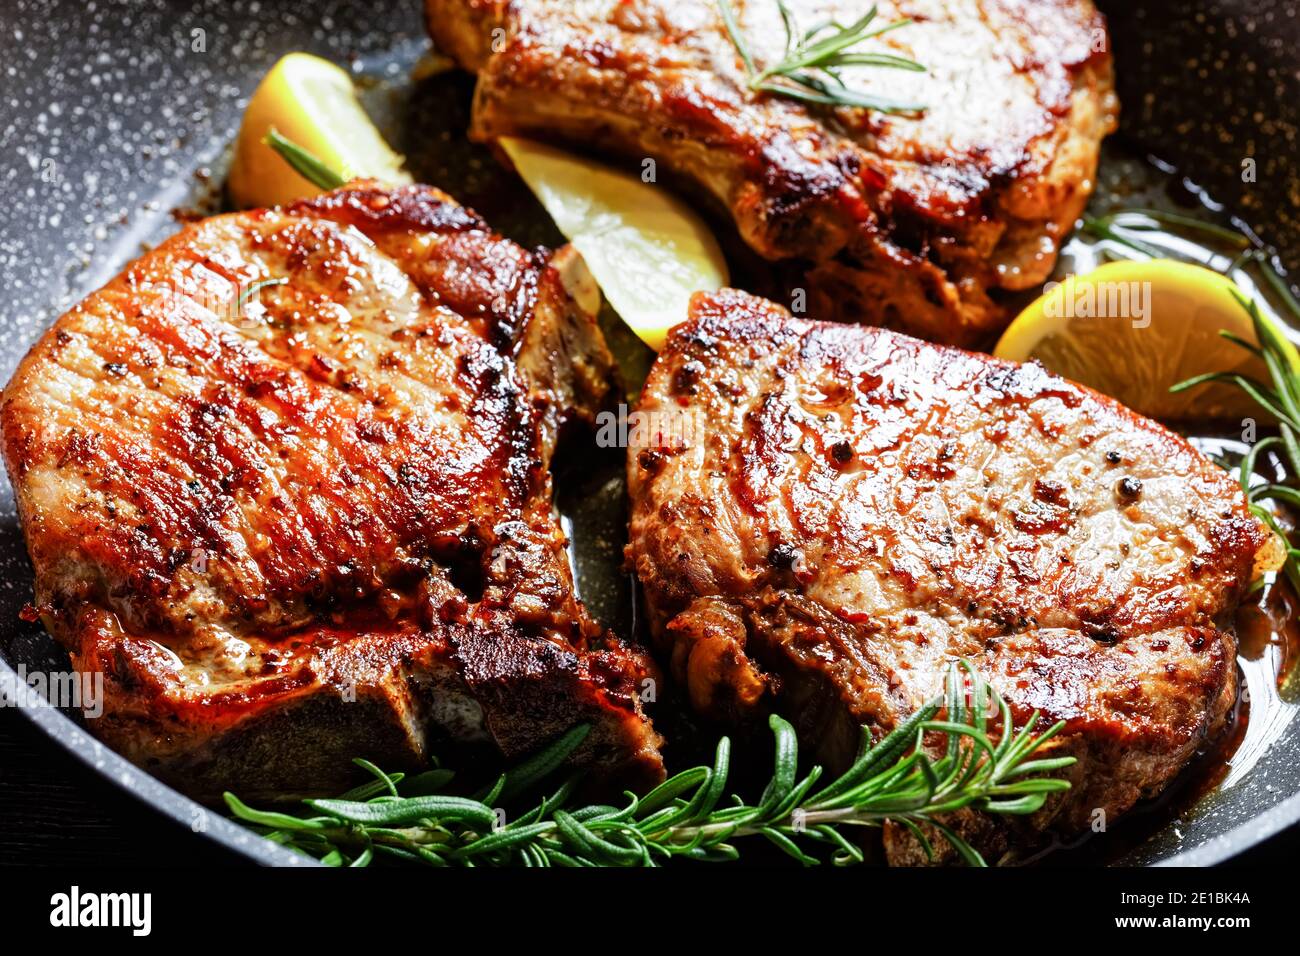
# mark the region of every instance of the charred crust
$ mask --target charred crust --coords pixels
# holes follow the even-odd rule
[[[92,728],[130,757],[193,793],[319,792],[337,787],[329,772],[361,753],[395,766],[420,765],[445,729],[432,713],[446,694],[478,713],[483,744],[517,756],[579,721],[593,724],[591,743],[576,760],[650,783],[662,772],[655,736],[629,690],[647,661],[601,628],[577,600],[551,501],[548,465],[559,415],[590,397],[569,380],[579,362],[595,378],[610,365],[595,323],[568,296],[543,251],[528,252],[492,234],[478,217],[427,186],[387,190],[362,182],[287,208],[224,216],[187,226],[69,314],[32,350],[4,396],[4,448],[24,515],[45,621],[79,666],[108,672],[104,719]],[[288,271],[284,291],[263,301],[269,320],[257,336],[243,336],[189,305],[150,295],[159,280],[209,281],[223,295],[240,275]],[[69,402],[46,387],[60,350],[73,345],[91,352],[88,392]],[[63,500],[31,521],[33,481],[57,482]],[[84,429],[32,428],[47,418],[86,422]],[[354,332],[363,322],[384,342],[372,350]],[[357,703],[336,708],[346,687],[357,689]],[[336,319],[360,292],[363,308]],[[557,342],[573,366],[555,362]]]
[[[490,232],[486,223],[476,214],[433,187],[416,185],[387,189],[377,186],[356,184],[292,204],[289,213],[315,215],[353,225],[367,233],[402,230],[445,234],[475,231]]]
[[[1232,612],[1264,537],[1234,482],[1179,437],[1105,398],[1032,366],[1016,366],[887,332],[792,319],[776,305],[726,291],[694,299],[690,320],[677,327],[647,380],[641,408],[669,406],[705,413],[699,454],[672,458],[653,475],[632,464],[631,562],[644,585],[652,629],[703,712],[729,719],[744,715],[731,690],[748,687],[753,672],[777,678],[760,702],[787,715],[826,766],[854,758],[840,733],[867,724],[885,731],[935,688],[939,661],[974,656],[1022,721],[1035,711],[1064,722],[1062,751],[1082,755],[1075,789],[1028,826],[1072,828],[1079,814],[1100,805],[1117,814],[1166,783],[1219,718],[1232,687],[1232,635],[1205,624]],[[1114,497],[1127,470],[1135,481],[1157,474],[1182,487],[1189,508],[1125,514],[1143,527],[1130,536],[1114,531]],[[684,361],[701,357],[690,344],[697,334],[711,338],[709,358],[689,400],[674,393],[674,375]],[[1160,543],[1195,525],[1195,551],[1171,555]],[[1078,547],[1078,527],[1105,530],[1100,556]],[[860,465],[847,475],[837,468],[837,443],[846,441]],[[801,567],[800,552],[817,554],[817,567]],[[736,670],[738,647],[754,670]]]

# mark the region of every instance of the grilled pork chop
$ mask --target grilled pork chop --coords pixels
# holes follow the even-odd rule
[[[493,234],[477,216],[428,186],[390,191],[361,183],[288,208],[219,216],[185,228],[59,320],[25,358],[3,395],[3,446],[36,574],[37,607],[49,631],[69,649],[76,669],[105,674],[104,716],[91,726],[111,746],[192,793],[209,796],[229,787],[257,797],[333,789],[355,755],[399,765],[419,763],[439,737],[522,754],[581,720],[595,727],[577,758],[633,780],[654,780],[662,771],[655,736],[635,698],[646,661],[592,621],[575,596],[563,535],[552,508],[548,460],[562,424],[590,417],[604,400],[613,363],[592,317],[570,298],[547,252],[531,253]]]
[[[1235,639],[1224,623],[1275,545],[1249,510],[1235,481],[1174,434],[1107,398],[1042,370],[922,342],[889,331],[792,319],[778,306],[740,292],[695,295],[689,320],[673,330],[646,383],[639,410],[655,443],[630,451],[631,530],[628,557],[644,586],[654,635],[697,710],[725,721],[742,722],[773,707],[786,714],[823,761],[840,768],[852,758],[862,723],[882,733],[940,690],[949,661],[966,658],[1007,698],[1019,722],[1035,710],[1067,724],[1056,750],[1077,757],[1068,794],[1038,814],[1033,825],[1076,830],[1160,790],[1225,718],[1236,689]],[[917,845],[892,830],[886,843],[894,861],[916,859]]]
[[[1050,275],[1060,242],[1081,212],[1093,187],[1100,139],[1114,127],[1116,107],[1104,21],[1089,0],[895,0],[880,3],[880,24],[905,15],[916,22],[872,41],[861,50],[902,54],[928,66],[928,74],[853,66],[842,73],[849,87],[927,107],[922,115],[890,115],[843,107],[834,111],[748,90],[742,61],[725,31],[716,0],[427,0],[428,25],[439,48],[479,75],[471,135],[483,140],[509,134],[604,148],[640,158],[653,157],[729,211],[747,244],[768,260],[792,260],[783,287],[805,289],[811,315],[897,327],[933,340],[972,344],[1006,323],[1000,293],[1037,287]],[[780,61],[785,35],[775,0],[730,0],[760,68]],[[869,0],[790,0],[787,4],[804,28],[833,17],[850,24],[872,6]]]

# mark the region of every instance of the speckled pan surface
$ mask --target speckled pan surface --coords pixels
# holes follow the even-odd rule
[[[524,245],[556,241],[552,228],[520,184],[500,174],[486,151],[460,140],[467,119],[469,83],[453,76],[411,86],[404,78],[426,47],[418,3],[282,3],[269,0],[116,0],[9,0],[0,11],[0,281],[6,293],[0,311],[0,381],[50,322],[150,244],[175,230],[174,208],[208,211],[217,205],[226,154],[248,95],[266,68],[289,50],[307,50],[353,66],[371,80],[367,101],[420,178],[444,187]],[[1225,202],[1297,267],[1300,209],[1295,137],[1300,98],[1300,15],[1287,0],[1194,4],[1160,1],[1108,5],[1119,64],[1125,136]],[[1247,775],[1128,849],[1124,863],[1207,863],[1220,861],[1300,819],[1300,730],[1293,720]],[[570,515],[582,592],[597,614],[618,627],[627,626],[627,581],[617,574],[622,495],[618,461],[603,461],[561,486],[561,504]],[[113,781],[190,827],[201,821],[210,837],[265,863],[294,863],[300,859],[207,812],[103,748],[66,714],[39,705],[23,711],[51,737]],[[30,572],[8,484],[0,477],[0,696],[21,690],[12,667],[59,669],[60,653],[39,627],[17,616],[31,593]]]

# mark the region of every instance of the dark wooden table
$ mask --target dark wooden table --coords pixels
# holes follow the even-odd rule
[[[241,864],[242,859],[155,812],[124,793],[51,742],[16,709],[0,708],[0,866],[25,865],[52,866],[203,866]]]

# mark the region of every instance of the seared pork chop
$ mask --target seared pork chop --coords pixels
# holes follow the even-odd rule
[[[561,529],[552,508],[548,461],[560,426],[592,416],[607,395],[612,361],[591,315],[572,301],[547,253],[527,251],[495,235],[477,216],[428,186],[387,191],[360,183],[288,208],[219,216],[185,228],[60,319],[24,360],[3,395],[3,444],[36,576],[36,605],[49,631],[69,649],[76,669],[105,675],[104,716],[88,723],[109,745],[190,792],[210,797],[227,788],[267,798],[334,789],[355,755],[404,766],[420,763],[438,737],[490,745],[517,757],[581,720],[595,725],[578,759],[638,781],[661,774],[656,738],[635,697],[647,662],[591,619],[575,596]]]
[[[690,319],[673,330],[646,383],[639,410],[659,440],[630,452],[631,533],[628,556],[645,590],[655,637],[699,712],[739,723],[773,708],[787,715],[823,761],[841,768],[852,758],[863,723],[881,734],[939,691],[949,662],[966,658],[1005,696],[1020,722],[1034,710],[1067,724],[1055,752],[1079,758],[1067,774],[1074,788],[1035,817],[1035,826],[1080,829],[1102,812],[1110,819],[1163,787],[1225,718],[1236,689],[1235,640],[1227,621],[1275,544],[1250,512],[1235,480],[1167,429],[1033,364],[1021,366],[875,329],[797,320],[767,301],[726,289],[694,297]],[[896,834],[888,841],[894,860],[911,859],[916,846]]]
[[[916,22],[868,42],[861,50],[897,53],[925,64],[928,73],[852,67],[842,73],[849,87],[927,107],[921,115],[893,115],[848,108],[827,109],[748,90],[742,61],[727,35],[715,0],[427,0],[428,24],[439,48],[479,74],[471,134],[480,139],[518,135],[654,158],[729,210],[746,242],[768,260],[792,260],[783,284],[805,289],[811,315],[901,328],[930,339],[960,344],[977,342],[1006,323],[1000,293],[1033,288],[1049,277],[1061,242],[1086,204],[1094,180],[1100,140],[1116,123],[1106,25],[1089,0],[895,0],[879,3],[881,24],[906,15]],[[730,0],[760,68],[780,61],[785,35],[775,0]],[[873,6],[868,0],[789,0],[788,5],[804,28],[833,17],[849,24]]]

